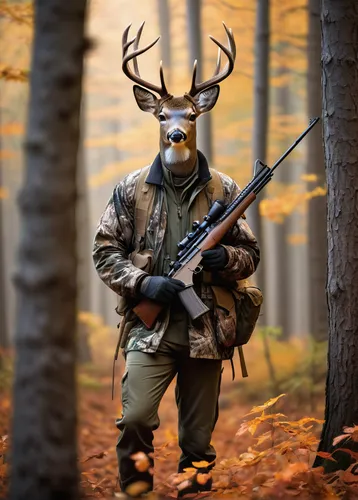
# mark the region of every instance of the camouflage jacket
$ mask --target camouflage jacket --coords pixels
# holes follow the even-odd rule
[[[139,291],[140,282],[148,274],[134,266],[128,257],[135,247],[134,235],[135,189],[140,170],[128,174],[115,188],[117,203],[115,207],[113,194],[110,199],[98,225],[94,241],[93,257],[96,269],[101,279],[117,294],[133,302],[141,298]],[[217,330],[226,326],[219,324],[223,317],[216,314],[211,286],[202,282],[195,287],[202,300],[211,310],[195,322],[189,322],[189,338],[190,356],[194,358],[229,359],[233,353],[233,348],[222,347],[217,341]],[[255,271],[260,259],[257,242],[245,220],[240,218],[222,242],[225,247],[229,257],[226,269],[215,274],[230,286],[234,281],[247,278]],[[162,166],[159,154],[151,165],[146,181],[157,186],[155,194],[152,213],[149,219],[145,240],[140,243],[140,250],[149,249],[153,250],[153,261],[157,259],[161,250],[167,223],[167,214],[165,209]],[[155,353],[169,323],[169,311],[164,311],[153,329],[147,329],[140,320],[136,321],[130,330],[125,350],[138,350],[149,353]],[[198,181],[191,196],[193,206],[197,195],[208,183],[211,177],[205,157],[198,151],[199,166]],[[236,183],[227,175],[220,173],[223,189],[225,203],[230,203],[240,192]]]

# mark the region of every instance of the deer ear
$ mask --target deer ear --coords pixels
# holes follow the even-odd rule
[[[133,88],[134,96],[136,100],[137,104],[141,110],[155,114],[157,110],[158,106],[158,98],[152,93],[144,88],[134,84]]]
[[[216,103],[219,96],[220,88],[218,84],[204,90],[196,95],[194,98],[196,108],[199,113],[205,113],[209,111],[213,108]]]

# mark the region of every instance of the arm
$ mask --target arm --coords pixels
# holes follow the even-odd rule
[[[148,274],[134,266],[128,258],[129,253],[133,250],[132,243],[134,224],[134,214],[136,174],[130,174],[116,187],[113,194],[116,195],[116,208],[115,208],[113,196],[110,199],[105,210],[102,215],[97,228],[94,240],[93,255],[94,264],[99,275],[103,282],[119,295],[130,298],[139,298],[139,290],[141,282]]]
[[[225,237],[222,242],[228,256],[228,261],[223,271],[220,271],[219,274],[222,278],[230,280],[239,280],[247,278],[254,273],[260,260],[260,252],[257,241],[247,223],[242,217],[236,223],[231,230]],[[230,203],[233,199],[237,197],[240,192],[240,190],[236,183],[227,176],[223,174],[222,178],[224,190],[226,197],[226,203]]]

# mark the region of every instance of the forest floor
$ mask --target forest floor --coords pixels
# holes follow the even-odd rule
[[[255,499],[263,498],[272,499],[297,497],[302,499],[321,498],[358,498],[357,479],[350,470],[324,476],[322,468],[311,468],[315,455],[322,422],[323,398],[319,400],[313,412],[308,398],[300,398],[296,390],[283,397],[272,392],[267,393],[267,381],[254,372],[252,378],[242,379],[237,365],[236,381],[232,382],[230,364],[225,363],[220,400],[220,415],[212,440],[217,452],[217,460],[213,475],[214,490],[211,494],[199,494],[195,498],[204,497]],[[106,365],[88,365],[79,369],[78,378],[79,384],[79,464],[81,475],[82,498],[111,498],[120,497],[117,479],[117,462],[115,447],[118,436],[115,420],[121,413],[120,395],[117,391],[113,402],[111,398],[111,381],[110,366]],[[162,498],[176,498],[178,489],[192,480],[196,470],[189,470],[179,477],[176,472],[180,452],[177,442],[177,419],[173,383],[164,397],[159,412],[161,426],[155,433],[155,493]],[[11,398],[11,388],[9,383],[3,385],[0,403],[0,498],[6,498],[8,467],[6,455],[10,440]],[[123,363],[118,365],[115,388],[119,388]],[[138,466],[145,467],[146,456],[137,458]],[[253,355],[248,355],[249,370],[253,371]],[[200,474],[197,481],[204,483],[209,478],[204,474]],[[268,395],[276,396],[263,403]],[[285,387],[281,373],[281,386]],[[252,410],[252,404],[258,404]]]

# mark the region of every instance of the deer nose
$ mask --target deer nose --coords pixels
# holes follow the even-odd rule
[[[175,129],[167,135],[169,141],[176,143],[179,143],[186,140],[187,137],[185,133],[178,129]]]

